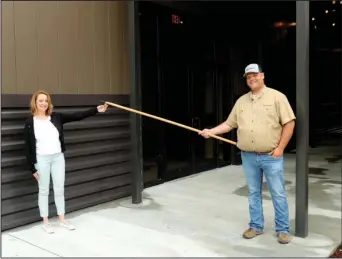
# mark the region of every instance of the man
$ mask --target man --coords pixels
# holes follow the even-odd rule
[[[274,89],[265,86],[264,81],[264,74],[258,64],[251,64],[246,67],[244,76],[251,91],[238,99],[226,121],[212,129],[205,129],[199,133],[202,137],[208,138],[210,134],[215,135],[226,133],[237,127],[237,146],[241,151],[242,163],[245,174],[248,187],[248,193],[250,221],[248,230],[243,233],[243,237],[247,239],[253,238],[263,233],[264,221],[262,203],[262,192],[263,172],[272,197],[275,213],[275,228],[279,243],[285,244],[290,242],[289,227],[290,229],[288,206],[284,181],[284,163],[283,154],[284,150],[292,136],[295,124],[295,116],[286,96],[280,92]]]

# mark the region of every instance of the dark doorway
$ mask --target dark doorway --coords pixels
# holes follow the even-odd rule
[[[189,33],[191,24],[187,23],[182,24],[179,16],[174,16],[174,22],[172,22],[172,10],[164,7],[159,7],[158,13],[159,35],[160,50],[159,55],[162,79],[161,85],[162,112],[162,117],[166,118],[185,125],[191,126],[191,110],[190,103],[191,95],[188,57],[187,53],[188,49],[190,36]],[[185,176],[191,174],[191,148],[192,144],[191,142],[193,133],[185,129],[171,125],[164,125],[164,149],[163,158],[165,166],[162,175],[163,180],[169,180]]]
[[[140,21],[142,64],[142,109],[146,112],[198,129],[215,126],[222,121],[222,105],[224,88],[228,88],[228,67],[218,66],[215,62],[215,39],[208,34],[210,26],[203,27],[201,16],[180,12],[171,8],[147,2],[140,2]],[[149,118],[143,118],[143,148],[145,184],[148,185],[154,182],[170,180],[229,164],[229,155],[221,153],[225,150],[228,154],[231,150],[219,148],[222,144],[215,140],[205,140],[195,132],[159,121],[153,121]]]
[[[299,111],[301,99],[297,101],[300,85],[308,85],[297,80],[306,78],[306,73],[298,73],[296,67],[299,50],[308,50],[303,41],[297,39],[298,27],[306,31],[308,20],[296,19],[296,4],[287,2],[272,3],[250,2],[188,1],[181,5],[184,13],[168,8],[182,2],[169,2],[163,7],[144,2],[141,3],[142,16],[150,16],[142,19],[141,30],[150,31],[142,34],[143,84],[143,109],[163,117],[198,128],[209,128],[218,124],[226,119],[236,100],[248,90],[242,76],[244,68],[247,64],[257,62],[265,69],[266,85],[285,94],[294,111]],[[324,149],[324,159],[338,161],[340,156],[336,155],[340,151],[337,140],[341,135],[341,126],[337,118],[341,118],[340,75],[341,65],[339,59],[341,50],[340,31],[340,4],[335,1],[311,3],[310,25],[310,119],[302,115],[308,112],[307,107],[299,118],[302,122],[308,119],[310,128],[308,134],[311,148],[321,145]],[[169,180],[217,167],[223,164],[240,164],[238,150],[231,145],[225,145],[215,140],[203,140],[194,133],[166,124],[146,120],[144,127],[144,161],[153,160],[158,166],[158,180]],[[287,147],[286,152],[296,153],[296,142],[307,130],[301,131],[297,138],[296,131]],[[306,183],[301,191],[302,201],[306,200],[308,176],[301,178],[301,182]],[[227,137],[236,141],[236,131],[232,131]],[[321,150],[308,149],[315,156]],[[302,206],[296,204],[296,211],[303,211]],[[307,72],[307,66],[303,65],[301,70]],[[159,96],[146,96],[157,92]],[[307,149],[302,153],[307,159]],[[301,173],[297,166],[297,176]],[[330,154],[330,158],[326,156],[325,152]],[[300,10],[297,5],[298,16]],[[147,49],[153,50],[149,54]]]
[[[196,2],[165,2],[161,4],[139,1],[142,62],[142,110],[199,129],[210,128],[224,121],[238,98],[249,90],[242,76],[245,67],[248,63],[257,62],[263,67],[266,77],[266,85],[284,93],[295,111],[296,109],[295,80],[296,70],[294,65],[296,56],[295,25],[295,4],[280,2],[275,4],[267,3],[212,2],[208,1]],[[168,180],[230,164],[241,165],[239,151],[236,147],[214,140],[204,140],[194,132],[148,118],[143,118],[143,144],[145,175],[150,175],[149,180]],[[323,138],[338,126],[332,123],[338,120],[330,118],[323,124],[312,120],[310,132],[311,146],[315,146]],[[314,72],[318,66],[320,73],[312,73],[311,77],[323,74],[324,69],[316,57],[316,64],[310,64]],[[287,147],[287,152],[295,150],[296,136],[294,135]],[[236,141],[236,130],[222,136]],[[329,98],[327,94],[324,109],[333,109],[337,104],[326,104]],[[325,48],[316,53],[313,58],[324,54],[328,63]],[[325,125],[320,136],[316,125]],[[318,79],[312,80],[312,85],[323,84]],[[310,92],[312,96],[317,95],[318,90],[312,89]],[[317,38],[322,33],[313,29]],[[334,116],[340,114],[337,110],[329,115]],[[329,60],[336,55],[333,51],[329,56]],[[311,106],[317,106],[314,100]],[[251,24],[255,25],[252,29]]]

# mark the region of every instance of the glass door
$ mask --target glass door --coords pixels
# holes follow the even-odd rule
[[[158,48],[158,42],[157,37],[158,33],[157,12],[154,6],[147,2],[139,2],[139,26],[141,38],[140,37],[141,69],[141,91],[142,111],[158,116],[160,116],[160,106],[158,93],[160,84],[158,75],[159,71]],[[159,129],[163,126],[159,121],[143,116],[142,117],[142,131],[143,153],[143,165],[144,187],[148,187],[156,184],[160,182],[160,176],[162,168],[161,157],[163,141],[162,131]]]
[[[217,93],[216,76],[214,67],[206,62],[201,62],[191,64],[189,73],[191,78],[190,85],[190,105],[191,121],[192,127],[199,129],[216,127],[217,123],[218,106]],[[217,164],[218,150],[218,141],[214,139],[205,139],[197,134],[193,134],[191,138],[191,146],[193,173],[196,173],[216,168]]]
[[[161,7],[158,18],[159,20],[160,52],[161,90],[160,95],[162,106],[162,117],[185,125],[191,125],[191,120],[189,107],[189,100],[191,92],[189,91],[188,56],[189,43],[188,38],[190,37],[191,25],[187,22],[183,24],[179,22],[174,22],[173,14],[170,9]],[[164,142],[162,157],[163,163],[162,179],[166,181],[175,179],[192,174],[191,135],[195,133],[188,130],[171,124],[164,123],[162,127]],[[182,19],[185,17],[180,15]]]

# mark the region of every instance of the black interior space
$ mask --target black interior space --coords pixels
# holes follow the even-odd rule
[[[239,97],[247,92],[248,88],[242,76],[246,65],[256,62],[260,64],[265,72],[266,85],[279,90],[286,94],[294,110],[296,109],[296,33],[295,24],[296,6],[295,2],[217,2],[213,1],[173,2],[164,1],[156,2],[142,0],[139,4],[139,24],[140,28],[142,111],[199,129],[208,128],[218,125],[226,119],[234,103]],[[241,163],[238,150],[232,145],[215,140],[204,140],[194,132],[146,117],[142,117],[143,138],[144,180],[146,185],[161,181],[166,181],[222,166]],[[313,23],[312,28],[310,71],[310,110],[314,115],[310,123],[310,144],[315,147],[323,137],[317,132],[326,132],[339,124],[341,94],[336,94],[341,84],[338,68],[338,57],[329,51],[323,52],[319,48],[328,48],[321,38],[330,33],[316,31]],[[336,109],[325,120],[316,116],[323,109]],[[295,135],[286,149],[288,153],[295,148],[296,139]],[[236,133],[234,131],[222,137],[236,141]],[[329,41],[331,46],[340,44],[330,37]],[[336,71],[327,70],[335,62]],[[322,84],[326,89],[322,97]],[[323,8],[318,6],[312,13]]]

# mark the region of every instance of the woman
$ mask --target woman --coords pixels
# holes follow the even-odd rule
[[[65,177],[65,160],[64,155],[65,147],[63,129],[63,124],[74,121],[78,121],[94,115],[100,112],[105,112],[108,105],[101,105],[85,111],[72,113],[61,113],[53,112],[53,108],[50,95],[44,91],[38,91],[32,95],[31,104],[31,115],[26,121],[24,130],[26,153],[27,159],[34,178],[37,180],[39,188],[38,203],[40,215],[43,219],[43,228],[48,233],[54,233],[48,219],[48,212],[49,206],[48,202],[50,175],[52,175],[55,203],[61,226],[71,230],[76,228],[66,221],[64,217],[65,211],[64,185]]]

